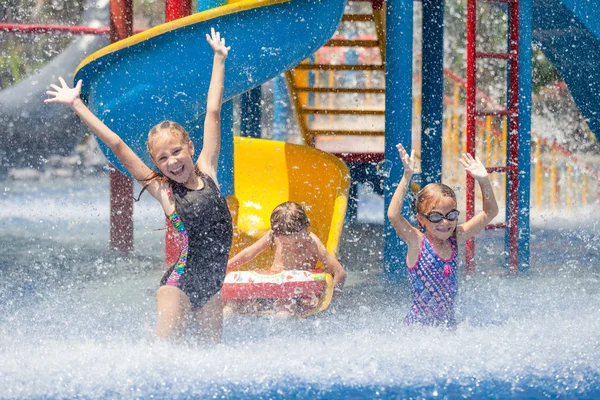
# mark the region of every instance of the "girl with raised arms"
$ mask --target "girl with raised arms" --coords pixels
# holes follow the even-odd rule
[[[220,114],[223,94],[225,61],[229,50],[220,34],[211,29],[211,35],[206,35],[207,42],[214,51],[213,66],[207,101],[207,108],[204,126],[204,141],[197,162],[193,162],[195,147],[185,129],[174,121],[163,121],[152,128],[148,135],[147,148],[159,172],[152,171],[116,133],[112,131],[86,107],[80,98],[82,81],[77,82],[75,88],[70,88],[63,79],[59,77],[60,85],[51,84],[46,103],[63,103],[71,108],[102,142],[110,148],[133,177],[144,185],[144,189],[159,201],[166,215],[181,237],[182,249],[178,262],[169,269],[162,278],[157,295],[157,318],[156,335],[161,338],[182,336],[191,321],[196,323],[200,334],[206,339],[217,342],[221,340],[223,319],[222,312],[221,289],[225,275],[229,252],[232,240],[232,219],[225,200],[220,191],[217,176],[218,161],[220,152]]]

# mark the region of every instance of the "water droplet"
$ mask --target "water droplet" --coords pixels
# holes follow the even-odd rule
[[[384,177],[390,177],[391,170],[393,165],[391,161],[386,159],[385,159],[376,165],[376,171],[377,175]]]

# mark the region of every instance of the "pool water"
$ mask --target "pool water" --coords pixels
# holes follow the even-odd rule
[[[361,198],[360,220],[367,221],[346,226],[339,258],[350,273],[343,297],[326,312],[304,320],[280,321],[265,317],[235,317],[225,320],[223,345],[209,346],[190,337],[178,345],[154,341],[155,293],[163,270],[164,232],[155,230],[165,224],[159,207],[147,193],[135,207],[136,252],[126,256],[108,250],[108,183],[106,177],[89,177],[84,179],[5,182],[0,197],[0,398],[263,398],[267,399],[374,398],[600,398],[600,220],[595,212],[597,204],[573,213],[547,212],[532,216],[531,269],[515,278],[506,274],[502,232],[485,232],[477,241],[477,272],[471,275],[461,274],[456,331],[402,324],[411,301],[407,283],[392,284],[381,275],[382,225],[382,201],[374,195]]]

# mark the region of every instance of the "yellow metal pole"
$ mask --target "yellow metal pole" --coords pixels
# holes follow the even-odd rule
[[[460,87],[458,83],[454,83],[453,98],[453,107],[452,124],[453,128],[452,132],[452,157],[451,155],[452,164],[450,164],[454,166],[454,172],[453,177],[456,182],[460,175],[459,168],[459,164],[457,161],[459,157],[460,141],[460,117],[458,111],[459,107],[460,95]]]
[[[485,142],[486,166],[491,166],[492,156],[492,119],[491,115],[486,117],[485,136]]]
[[[534,203],[536,208],[542,208],[543,192],[543,178],[544,180],[543,168],[541,158],[541,144],[539,138],[536,137],[534,140],[535,146],[535,201]]]

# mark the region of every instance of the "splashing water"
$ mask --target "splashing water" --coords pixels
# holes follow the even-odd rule
[[[166,398],[213,397],[217,398],[448,397],[600,397],[600,275],[598,221],[584,218],[590,210],[566,217],[550,213],[535,215],[532,232],[530,272],[511,278],[505,275],[502,232],[486,232],[477,242],[477,274],[460,276],[460,293],[457,307],[458,329],[451,331],[425,327],[405,327],[402,321],[411,301],[406,283],[389,283],[380,274],[383,233],[380,223],[348,225],[345,231],[339,258],[350,273],[344,295],[326,312],[308,319],[282,322],[268,318],[236,317],[225,320],[223,345],[209,346],[188,338],[180,345],[153,341],[155,294],[163,268],[163,233],[151,231],[165,224],[160,209],[148,195],[135,205],[136,254],[122,255],[108,251],[108,184],[99,177],[75,181],[33,182],[7,182],[2,197],[0,240],[0,398]],[[366,204],[371,220],[383,220],[383,210]]]

